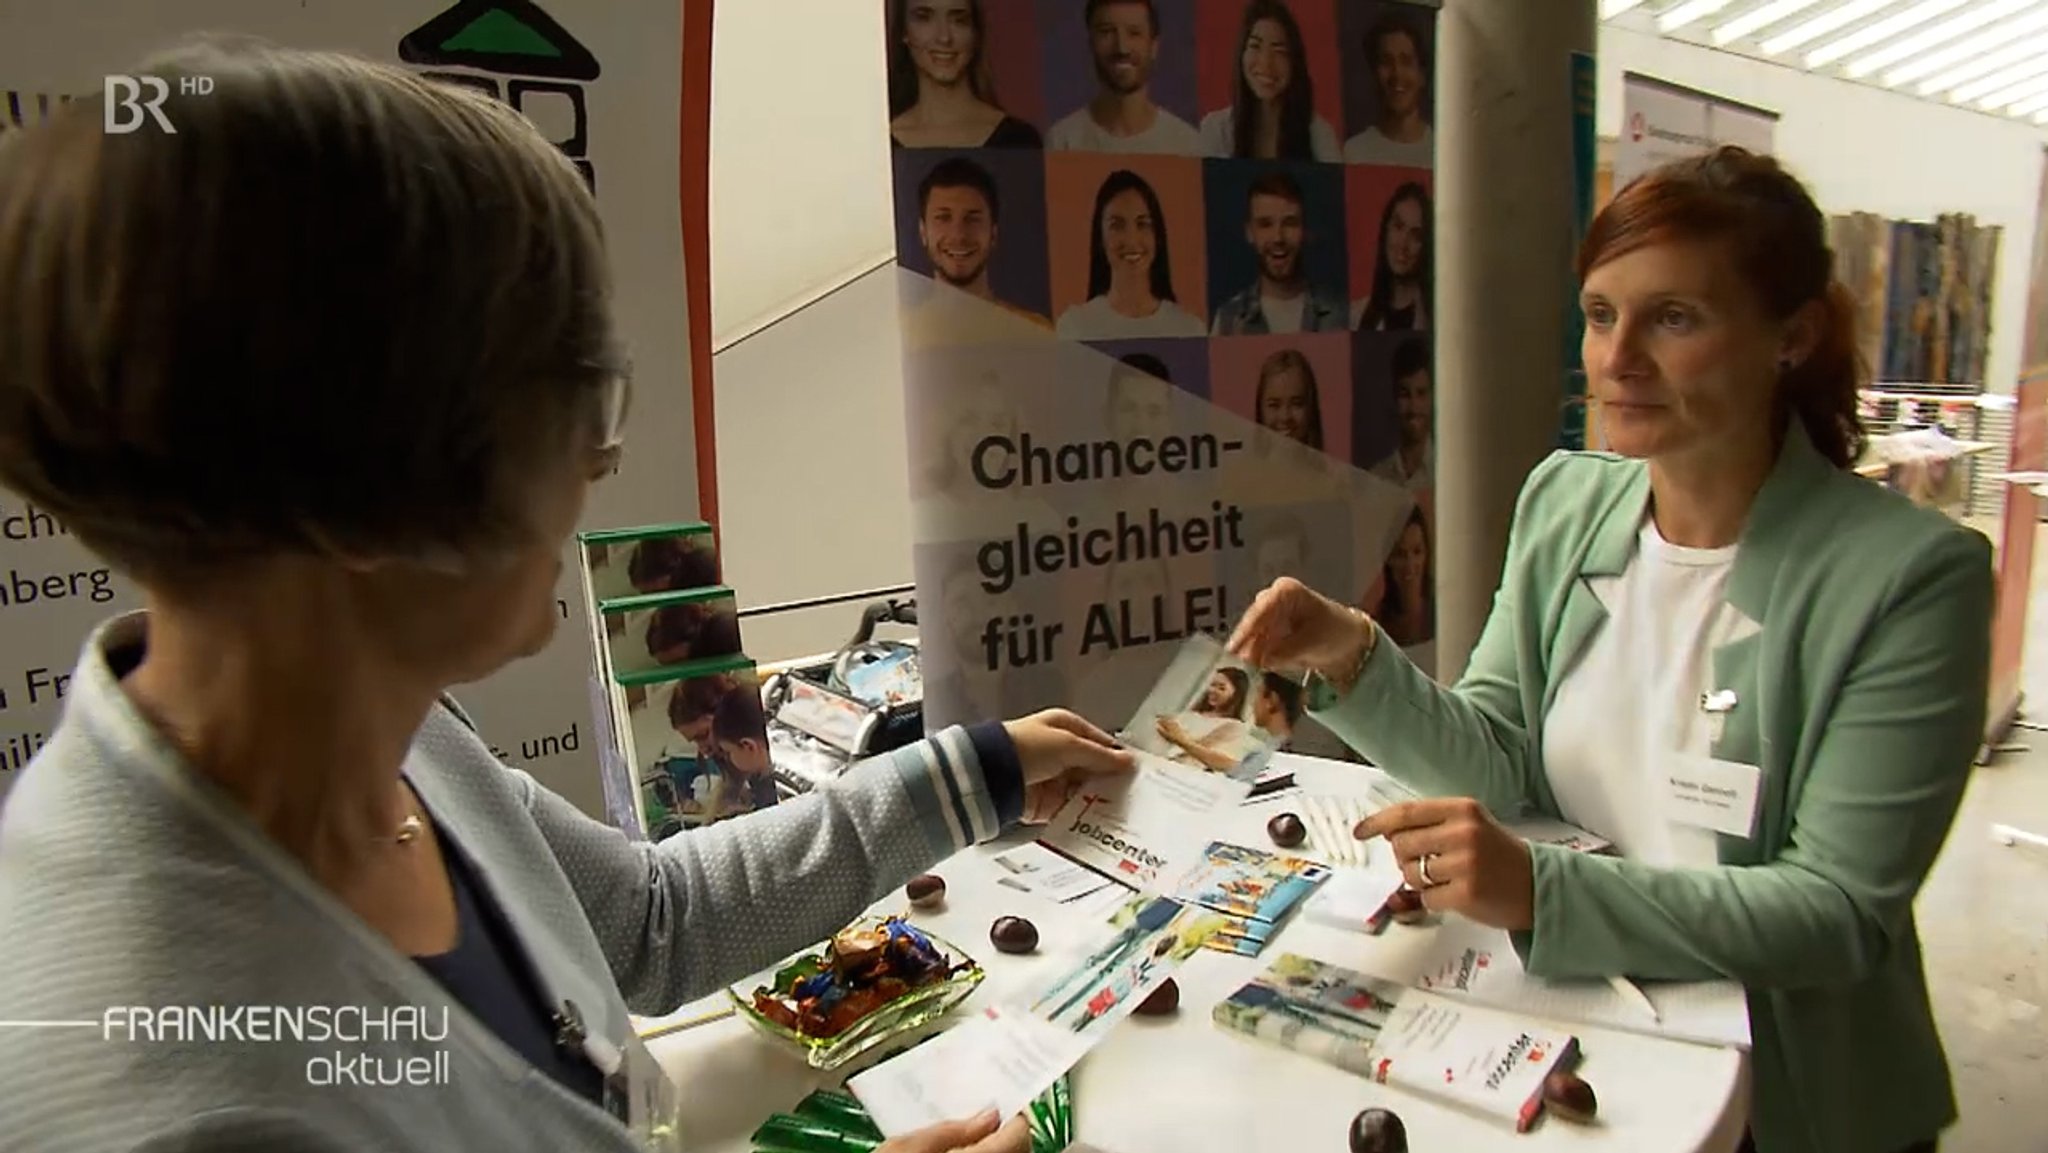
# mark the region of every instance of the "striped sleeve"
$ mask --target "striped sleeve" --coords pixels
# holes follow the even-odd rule
[[[1022,815],[1023,787],[1021,765],[1013,743],[1001,724],[991,723],[970,728],[954,727],[890,754],[891,765],[907,794],[926,837],[931,843],[961,848],[994,838]]]

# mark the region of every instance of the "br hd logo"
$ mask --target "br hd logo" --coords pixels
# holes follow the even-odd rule
[[[103,128],[107,135],[131,134],[152,120],[158,130],[166,134],[176,134],[176,129],[162,107],[172,93],[171,81],[159,76],[135,76],[114,74],[104,79]],[[214,87],[213,78],[204,76],[185,76],[177,78],[177,89],[180,95],[203,96],[210,94]]]

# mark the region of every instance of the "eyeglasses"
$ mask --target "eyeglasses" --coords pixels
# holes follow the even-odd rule
[[[631,367],[627,367],[609,377],[601,387],[597,423],[599,437],[596,447],[599,452],[615,453],[622,447],[625,422],[630,406],[633,377]]]

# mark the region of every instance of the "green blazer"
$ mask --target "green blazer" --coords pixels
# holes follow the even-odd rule
[[[1762,628],[1714,652],[1714,685],[1738,694],[1712,750],[1716,758],[1760,766],[1762,800],[1755,838],[1720,837],[1719,867],[1680,871],[1538,845],[1534,849],[1534,930],[1512,936],[1527,971],[1547,978],[1735,979],[1747,987],[1753,1038],[1752,1130],[1760,1153],[1885,1153],[1938,1135],[1957,1115],[1948,1066],[1928,1000],[1913,904],[1958,809],[1986,723],[1994,584],[1989,542],[1979,533],[1825,461],[1796,425],[1741,534],[1727,600]],[[1310,712],[1359,753],[1426,793],[1473,796],[1497,814],[1559,814],[1543,763],[1543,729],[1559,680],[1606,616],[1585,578],[1620,574],[1631,559],[1650,497],[1646,464],[1603,453],[1555,453],[1532,472],[1518,501],[1497,600],[1460,681],[1446,689],[1419,672],[1384,635],[1349,694],[1311,678]],[[1630,685],[1614,685],[1616,708],[1629,708]]]

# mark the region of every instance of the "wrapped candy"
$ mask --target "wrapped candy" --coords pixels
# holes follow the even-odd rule
[[[754,1005],[764,1016],[796,1032],[815,1038],[836,1037],[876,1010],[911,991],[950,976],[953,970],[944,953],[924,934],[897,918],[872,926],[854,926],[835,934],[821,953],[799,959],[777,973],[774,985],[755,990]]]

